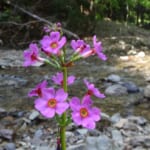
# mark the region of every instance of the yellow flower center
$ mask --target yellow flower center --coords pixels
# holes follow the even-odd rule
[[[89,114],[88,110],[86,108],[82,108],[81,107],[80,112],[81,117],[86,118]]]
[[[48,102],[48,106],[52,108],[56,107],[57,102],[56,99],[52,98],[53,99],[49,99]]]
[[[58,43],[56,42],[52,42],[50,45],[50,47],[54,49],[58,47]]]

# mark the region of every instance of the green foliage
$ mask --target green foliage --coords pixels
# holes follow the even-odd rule
[[[0,12],[0,21],[15,21],[19,22],[20,20],[20,16],[18,15],[13,15],[13,12],[9,9],[4,10],[1,14]]]

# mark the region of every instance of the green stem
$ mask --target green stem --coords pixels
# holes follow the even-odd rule
[[[66,150],[66,137],[65,133],[66,129],[66,125],[65,125],[67,117],[65,116],[67,116],[65,111],[62,116],[63,127],[62,125],[60,128],[60,134],[61,144],[61,148],[62,150]],[[63,87],[65,92],[67,92],[67,68],[65,67],[63,67]]]

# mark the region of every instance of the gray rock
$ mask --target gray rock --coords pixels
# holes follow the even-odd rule
[[[115,142],[116,143],[120,145],[124,144],[123,143],[123,136],[122,136],[120,131],[118,130],[113,130],[111,131],[112,137],[112,138]]]
[[[130,121],[135,123],[139,125],[144,125],[148,122],[147,121],[144,117],[138,116],[130,116],[129,118],[128,116],[129,123]]]
[[[99,136],[97,139],[97,145],[98,149],[96,150],[112,150],[112,140],[105,135],[101,135],[103,136]]]
[[[129,139],[128,138],[128,143],[134,147],[139,146],[143,146],[147,148],[150,148],[150,135],[145,136],[147,135],[143,136],[136,136]]]
[[[121,118],[120,113],[116,113],[110,118],[112,119],[110,119],[112,123],[116,123],[120,121]]]
[[[21,77],[12,75],[11,75],[4,74],[0,75],[0,86],[10,86],[19,87],[27,84],[28,81],[25,79]]]
[[[35,149],[38,150],[56,150],[56,148],[55,147],[51,147],[51,148],[48,146],[39,146]]]
[[[80,144],[78,145],[69,146],[67,149],[68,150],[87,150],[85,148],[85,144]],[[91,148],[91,150],[92,150],[92,149]]]
[[[77,132],[82,135],[87,135],[88,131],[88,129],[84,128],[82,129],[77,129]]]
[[[13,130],[9,129],[0,129],[0,137],[10,140],[12,139],[14,132]]]
[[[114,126],[115,127],[120,129],[124,127],[125,123],[129,122],[128,121],[128,119],[123,119],[125,118],[121,119],[120,118],[119,122],[115,123]]]
[[[110,75],[106,78],[108,81],[115,82],[115,83],[120,82],[121,79],[119,75],[113,74],[111,75]]]
[[[0,107],[0,113],[5,113],[7,111],[5,109]]]
[[[110,87],[106,88],[105,93],[107,95],[114,95],[119,96],[120,95],[127,94],[127,88],[126,88],[119,84],[114,84],[116,85],[108,86]]]
[[[121,84],[123,86],[127,88],[127,92],[130,93],[136,93],[140,91],[139,88],[140,87],[136,87],[138,86],[134,84],[136,83],[130,82],[125,82]]]
[[[89,130],[89,135],[91,136],[95,136],[93,137],[99,136],[101,132],[99,130],[95,129],[91,130]]]
[[[35,138],[41,138],[43,134],[43,131],[40,129],[39,129],[35,132],[34,137]]]
[[[16,147],[14,143],[7,143],[4,147],[5,150],[16,150]]]
[[[148,98],[150,98],[150,85],[147,85],[144,89],[144,96]]]
[[[40,113],[38,111],[34,110],[33,110],[29,117],[30,120],[33,120],[38,117]]]
[[[108,114],[101,112],[101,119],[104,120],[110,120],[110,116]]]
[[[86,145],[85,149],[88,150],[98,150],[97,147],[97,137],[87,137],[86,140]]]

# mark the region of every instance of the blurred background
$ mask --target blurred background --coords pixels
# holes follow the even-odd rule
[[[81,37],[90,36],[98,32],[102,37],[111,35],[111,32],[115,32],[116,35],[119,29],[114,31],[116,24],[116,22],[125,25],[135,25],[146,29],[150,29],[150,0],[29,0],[31,1],[23,0],[1,0],[0,3],[0,46],[5,47],[17,48],[18,49],[27,47],[27,46],[31,41],[40,39],[43,33],[42,31],[43,27],[46,23],[39,19],[34,19],[34,14],[52,23],[61,22],[64,28],[69,30],[75,33]],[[109,33],[108,30],[112,30]],[[98,30],[94,30],[98,28]]]

